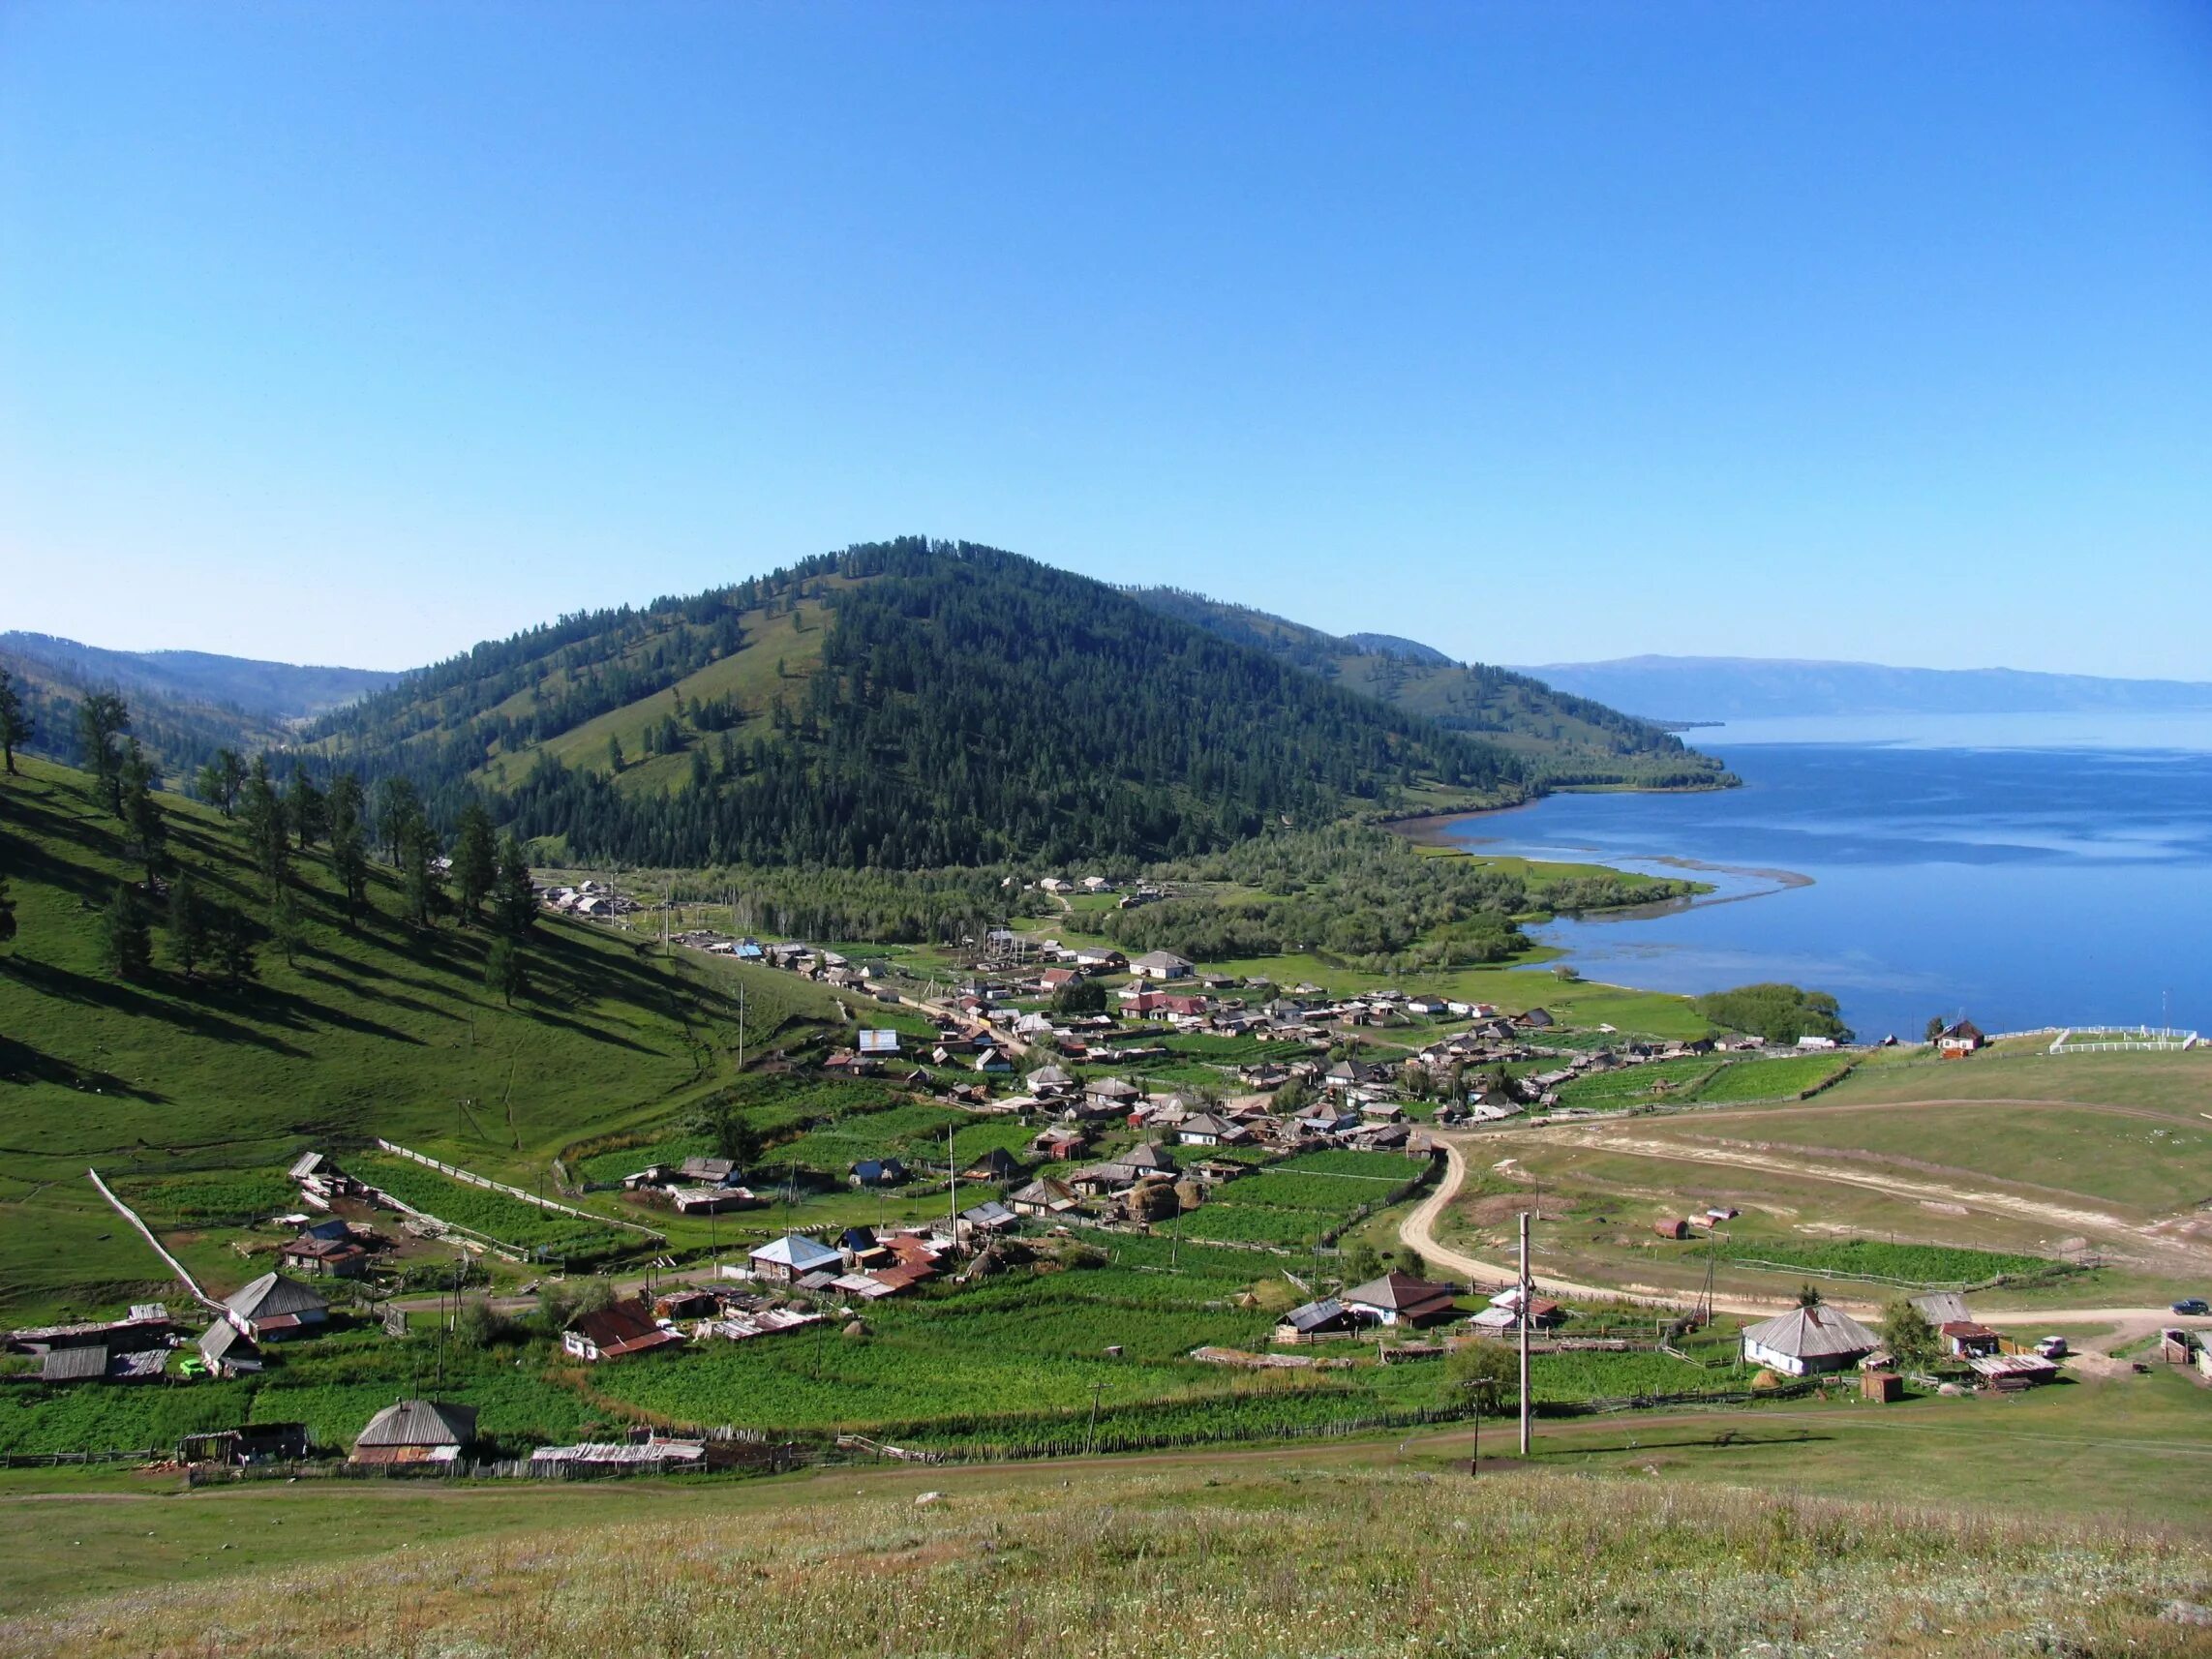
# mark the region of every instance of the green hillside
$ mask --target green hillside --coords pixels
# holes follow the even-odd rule
[[[295,853],[290,868],[301,931],[291,963],[267,937],[267,885],[246,854],[242,825],[174,797],[161,797],[173,873],[188,873],[209,906],[240,912],[261,937],[256,977],[231,989],[208,968],[185,977],[157,926],[152,969],[135,982],[116,978],[102,960],[107,918],[119,882],[144,879],[86,775],[32,760],[18,778],[0,778],[0,860],[15,906],[16,939],[0,949],[0,1315],[111,1301],[155,1274],[150,1257],[91,1192],[86,1167],[112,1177],[203,1175],[209,1189],[275,1170],[294,1151],[381,1134],[492,1172],[529,1179],[568,1140],[659,1115],[729,1079],[734,1018],[719,978],[647,954],[642,941],[542,920],[522,952],[530,988],[510,1007],[483,982],[489,927],[409,927],[395,875],[374,869],[368,913],[352,930],[339,920],[336,886],[320,852]],[[751,1004],[755,1043],[768,1040],[777,1018],[802,1019],[791,977],[763,975]]]
[[[1266,650],[1342,687],[1497,744],[1514,755],[1532,783],[1542,786],[1622,785],[1650,788],[1710,787],[1733,781],[1717,762],[1687,747],[1673,733],[1586,698],[1561,693],[1526,675],[1481,664],[1458,664],[1429,647],[1388,635],[1334,636],[1269,614],[1166,587],[1131,590],[1139,603],[1232,641]]]
[[[1165,858],[1227,846],[1270,825],[1389,810],[1407,799],[1472,805],[1515,801],[1529,790],[1529,769],[1501,746],[1348,691],[1283,657],[1168,617],[1104,585],[990,548],[910,539],[861,546],[744,584],[652,606],[572,617],[427,670],[319,723],[311,739],[327,755],[410,775],[450,812],[470,787],[490,788],[501,818],[579,858],[673,866],[805,862],[907,868],[1094,856]]]

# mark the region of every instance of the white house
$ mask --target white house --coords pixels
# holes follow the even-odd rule
[[[1130,973],[1136,977],[1166,980],[1187,978],[1194,972],[1194,966],[1192,962],[1172,952],[1161,950],[1144,953],[1130,963]]]
[[[813,1272],[841,1270],[843,1259],[841,1252],[805,1235],[789,1233],[750,1252],[749,1258],[754,1272],[762,1279],[773,1282],[792,1283]]]
[[[1743,1361],[1794,1376],[1844,1371],[1880,1347],[1879,1339],[1864,1325],[1833,1308],[1823,1305],[1802,1308],[1742,1329],[1742,1336]]]

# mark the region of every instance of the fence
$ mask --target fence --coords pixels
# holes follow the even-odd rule
[[[145,1463],[167,1457],[168,1453],[161,1448],[44,1453],[17,1453],[0,1454],[0,1467],[39,1467],[88,1464],[108,1462],[125,1462]]]
[[[2035,1287],[2101,1264],[2094,1262],[2055,1262],[2041,1272],[2015,1275],[1999,1274],[1974,1282],[1918,1282],[1895,1277],[1774,1262],[1753,1257],[1733,1255],[1726,1258],[1729,1264],[1757,1270],[1791,1274],[1923,1292],[1974,1292],[2007,1285]]]
[[[2053,1039],[2048,1051],[2052,1055],[2097,1052],[2134,1051],[2185,1052],[2200,1043],[2198,1033],[2140,1028],[2131,1033],[2122,1028],[2063,1028]]]
[[[547,1211],[561,1214],[598,1225],[633,1231],[658,1243],[667,1243],[666,1235],[642,1224],[595,1214],[539,1196],[530,1191],[443,1162],[400,1145],[377,1137],[374,1144],[386,1153],[407,1159],[436,1170],[459,1182],[498,1192]]]
[[[220,1312],[224,1306],[207,1295],[189,1272],[161,1243],[154,1233],[134,1211],[117,1197],[103,1180],[96,1169],[88,1168],[87,1175],[100,1193],[141,1236],[195,1299],[204,1307]]]

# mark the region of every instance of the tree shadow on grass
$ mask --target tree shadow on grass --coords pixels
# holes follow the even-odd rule
[[[318,1025],[332,1026],[366,1036],[418,1046],[425,1045],[424,1040],[398,1028],[348,1012],[328,1003],[312,1001],[292,993],[264,989],[253,994],[258,1015],[292,1030],[311,1031]]]
[[[414,998],[374,988],[340,972],[333,972],[311,965],[305,958],[316,957],[345,968],[352,965],[322,951],[310,948],[301,951],[301,961],[295,965],[295,971],[302,977],[329,986],[345,996],[369,1001],[449,1021],[457,1021],[465,1017],[451,1009],[437,1007]]]
[[[121,1096],[151,1103],[165,1103],[168,1098],[160,1092],[130,1083],[107,1072],[83,1069],[58,1056],[50,1055],[0,1033],[0,1082],[22,1084],[44,1083],[112,1096]]]
[[[180,1006],[134,986],[99,980],[40,961],[17,958],[12,964],[12,976],[43,994],[82,1007],[98,1008],[131,1016],[157,1019],[188,1035],[258,1047],[292,1058],[310,1058],[306,1050],[197,1007]]]

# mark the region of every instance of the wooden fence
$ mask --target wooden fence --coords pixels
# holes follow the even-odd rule
[[[527,1190],[494,1180],[434,1159],[395,1143],[379,1138],[373,1143],[386,1153],[406,1159],[436,1170],[457,1181],[500,1193],[547,1211],[561,1214],[599,1225],[637,1232],[655,1242],[666,1244],[666,1235],[640,1223],[595,1214],[539,1196]]]

